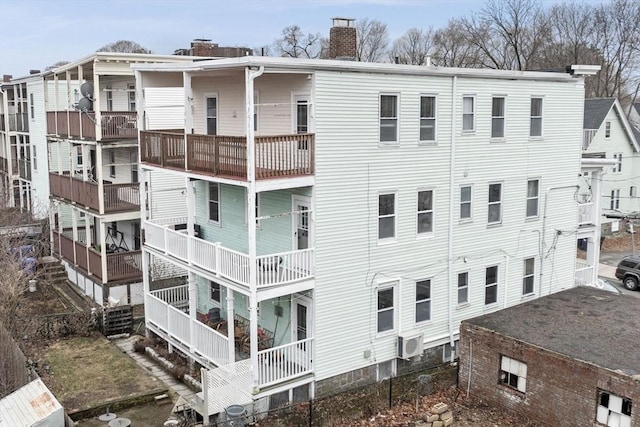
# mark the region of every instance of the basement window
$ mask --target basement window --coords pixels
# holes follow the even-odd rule
[[[504,356],[502,356],[501,361],[500,376],[499,383],[522,393],[526,393],[526,385],[527,367],[526,363]]]
[[[632,401],[629,399],[615,395],[609,392],[602,390],[598,390],[598,403],[596,417],[596,421],[602,425],[611,426],[631,426],[631,421]]]

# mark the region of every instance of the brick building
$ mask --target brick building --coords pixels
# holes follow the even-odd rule
[[[461,323],[459,386],[463,391],[522,414],[545,425],[562,426],[640,426],[640,313],[637,299],[609,293],[593,288],[577,287],[496,312],[470,319]]]

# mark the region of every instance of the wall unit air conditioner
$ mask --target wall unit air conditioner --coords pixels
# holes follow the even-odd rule
[[[398,358],[404,359],[408,359],[415,356],[420,355],[423,351],[423,333],[416,334],[410,334],[398,336]]]

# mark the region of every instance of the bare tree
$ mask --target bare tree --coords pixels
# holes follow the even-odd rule
[[[433,60],[436,65],[451,67],[466,67],[470,68],[479,66],[481,53],[476,45],[470,43],[463,22],[459,19],[454,19],[449,21],[448,25],[443,29],[437,30],[434,35],[434,45]]]
[[[133,41],[127,40],[121,40],[108,44],[98,49],[97,52],[109,52],[132,53],[137,53],[148,54],[152,53],[152,51],[143,47],[138,43]]]
[[[462,22],[468,31],[469,42],[478,47],[483,54],[482,65],[490,68],[524,70],[529,69],[535,59],[549,39],[549,28],[545,13],[537,0],[490,0],[478,15],[473,15],[469,18],[463,18]]]
[[[322,56],[323,52],[323,47],[322,38],[319,33],[315,34],[310,33],[308,34],[303,33],[299,26],[293,25],[283,29],[281,38],[277,39],[274,43],[274,49],[280,56],[296,58],[318,58]]]
[[[402,36],[394,42],[389,55],[391,60],[402,64],[421,65],[425,65],[427,61],[427,57],[433,48],[433,42],[434,32],[432,27],[425,31],[415,28],[410,29]]]
[[[386,54],[389,38],[387,25],[377,20],[371,20],[365,18],[358,21],[356,25],[357,42],[356,55],[356,60],[364,62],[381,62]]]
[[[59,61],[45,68],[45,71],[49,71],[59,67],[70,63],[70,61],[64,60],[60,61]]]

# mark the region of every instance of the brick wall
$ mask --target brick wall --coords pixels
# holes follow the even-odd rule
[[[524,415],[545,425],[554,426],[590,426],[601,425],[596,422],[596,412],[598,397],[598,388],[632,400],[632,425],[640,427],[640,380],[618,372],[614,372],[535,347],[522,342],[464,322],[461,326],[461,336],[459,344],[459,371],[458,386],[463,393],[469,390],[470,394]],[[527,363],[527,375],[526,392],[523,394],[499,383],[500,360],[502,355]]]
[[[356,55],[356,27],[341,27],[335,26],[330,29],[330,40],[329,57],[330,59],[341,58],[351,58],[355,59]]]

